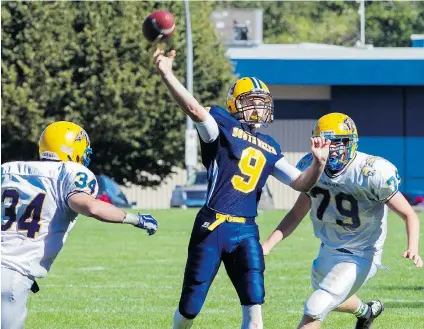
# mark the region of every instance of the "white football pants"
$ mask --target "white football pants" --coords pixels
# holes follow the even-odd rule
[[[360,288],[363,285],[377,273],[377,267],[371,260],[353,255],[341,253],[336,254],[325,249],[321,248],[318,257],[313,261],[311,277],[312,283],[312,288],[315,290],[306,303],[304,309],[304,313],[314,319],[323,321],[329,312],[335,309],[346,300],[357,292]]]
[[[23,328],[27,313],[27,309],[26,304],[31,287],[34,281],[26,276],[23,275],[16,271],[1,266],[1,329],[19,329]]]

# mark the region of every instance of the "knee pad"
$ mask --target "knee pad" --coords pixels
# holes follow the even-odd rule
[[[329,312],[333,310],[336,304],[332,295],[328,292],[322,289],[318,289],[313,293],[305,304],[304,310],[304,314],[310,317],[315,320],[323,321]]]
[[[191,320],[195,319],[196,317],[200,312],[203,302],[200,306],[196,299],[192,299],[192,300],[186,302],[182,300],[179,304],[178,310],[181,315],[185,318]]]
[[[199,313],[192,312],[188,312],[180,308],[178,309],[181,315],[185,318],[189,320],[194,320],[195,318]]]

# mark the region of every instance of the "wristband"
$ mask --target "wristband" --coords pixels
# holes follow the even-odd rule
[[[125,218],[124,216],[123,223],[126,224],[131,224],[135,225],[139,224],[139,220],[140,221],[138,216],[134,214],[130,213],[125,213]]]

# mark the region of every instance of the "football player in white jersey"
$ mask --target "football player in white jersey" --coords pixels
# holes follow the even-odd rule
[[[373,321],[385,309],[379,300],[364,303],[355,294],[361,286],[374,276],[381,264],[382,251],[387,231],[387,213],[389,208],[399,215],[406,223],[408,246],[402,257],[410,259],[418,267],[423,267],[423,262],[418,252],[419,234],[419,218],[398,189],[400,184],[400,177],[394,165],[382,158],[356,151],[358,140],[357,130],[352,118],[340,113],[330,113],[319,119],[314,127],[313,136],[324,136],[332,141],[325,171],[316,185],[307,193],[302,193],[292,208],[274,231],[262,245],[266,256],[277,243],[291,234],[309,211],[316,237],[321,240],[321,245],[317,258],[313,261],[311,278],[314,291],[305,304],[303,317],[298,327],[304,329],[313,329],[320,328],[322,322],[330,311],[335,310],[354,314],[357,318],[356,329],[370,328]],[[311,157],[309,153],[296,166],[302,171],[310,165]]]
[[[11,162],[1,165],[2,219],[1,238],[1,329],[18,329],[23,327],[27,312],[26,303],[30,290],[35,292],[39,289],[34,279],[46,276],[53,262],[62,248],[69,232],[74,226],[78,214],[82,214],[105,222],[131,224],[138,228],[145,229],[149,235],[156,233],[158,223],[151,215],[134,214],[128,213],[110,204],[95,199],[98,189],[96,178],[87,167],[90,161],[91,150],[88,136],[82,128],[74,123],[62,121],[50,124],[41,135],[39,142],[39,152],[41,161],[20,162]]]

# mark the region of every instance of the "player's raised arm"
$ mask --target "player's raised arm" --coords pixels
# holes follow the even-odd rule
[[[263,251],[264,255],[268,255],[273,248],[281,241],[286,238],[295,230],[311,208],[311,202],[309,197],[305,193],[301,193],[296,202],[290,211],[286,215],[280,223],[272,234],[262,243]]]
[[[194,122],[202,140],[207,143],[213,142],[218,137],[219,131],[217,123],[209,113],[180,82],[174,74],[172,69],[173,61],[176,55],[176,51],[173,49],[167,57],[164,51],[158,47],[155,52],[154,55],[155,64],[160,74],[163,81],[172,95],[174,99],[182,109]]]
[[[166,85],[175,100],[183,110],[193,121],[198,122],[206,121],[208,112],[193,96],[181,83],[174,74],[172,68],[173,62],[177,52],[173,49],[168,56],[165,55],[165,51],[158,47],[153,55],[156,67],[160,74],[163,81]]]

